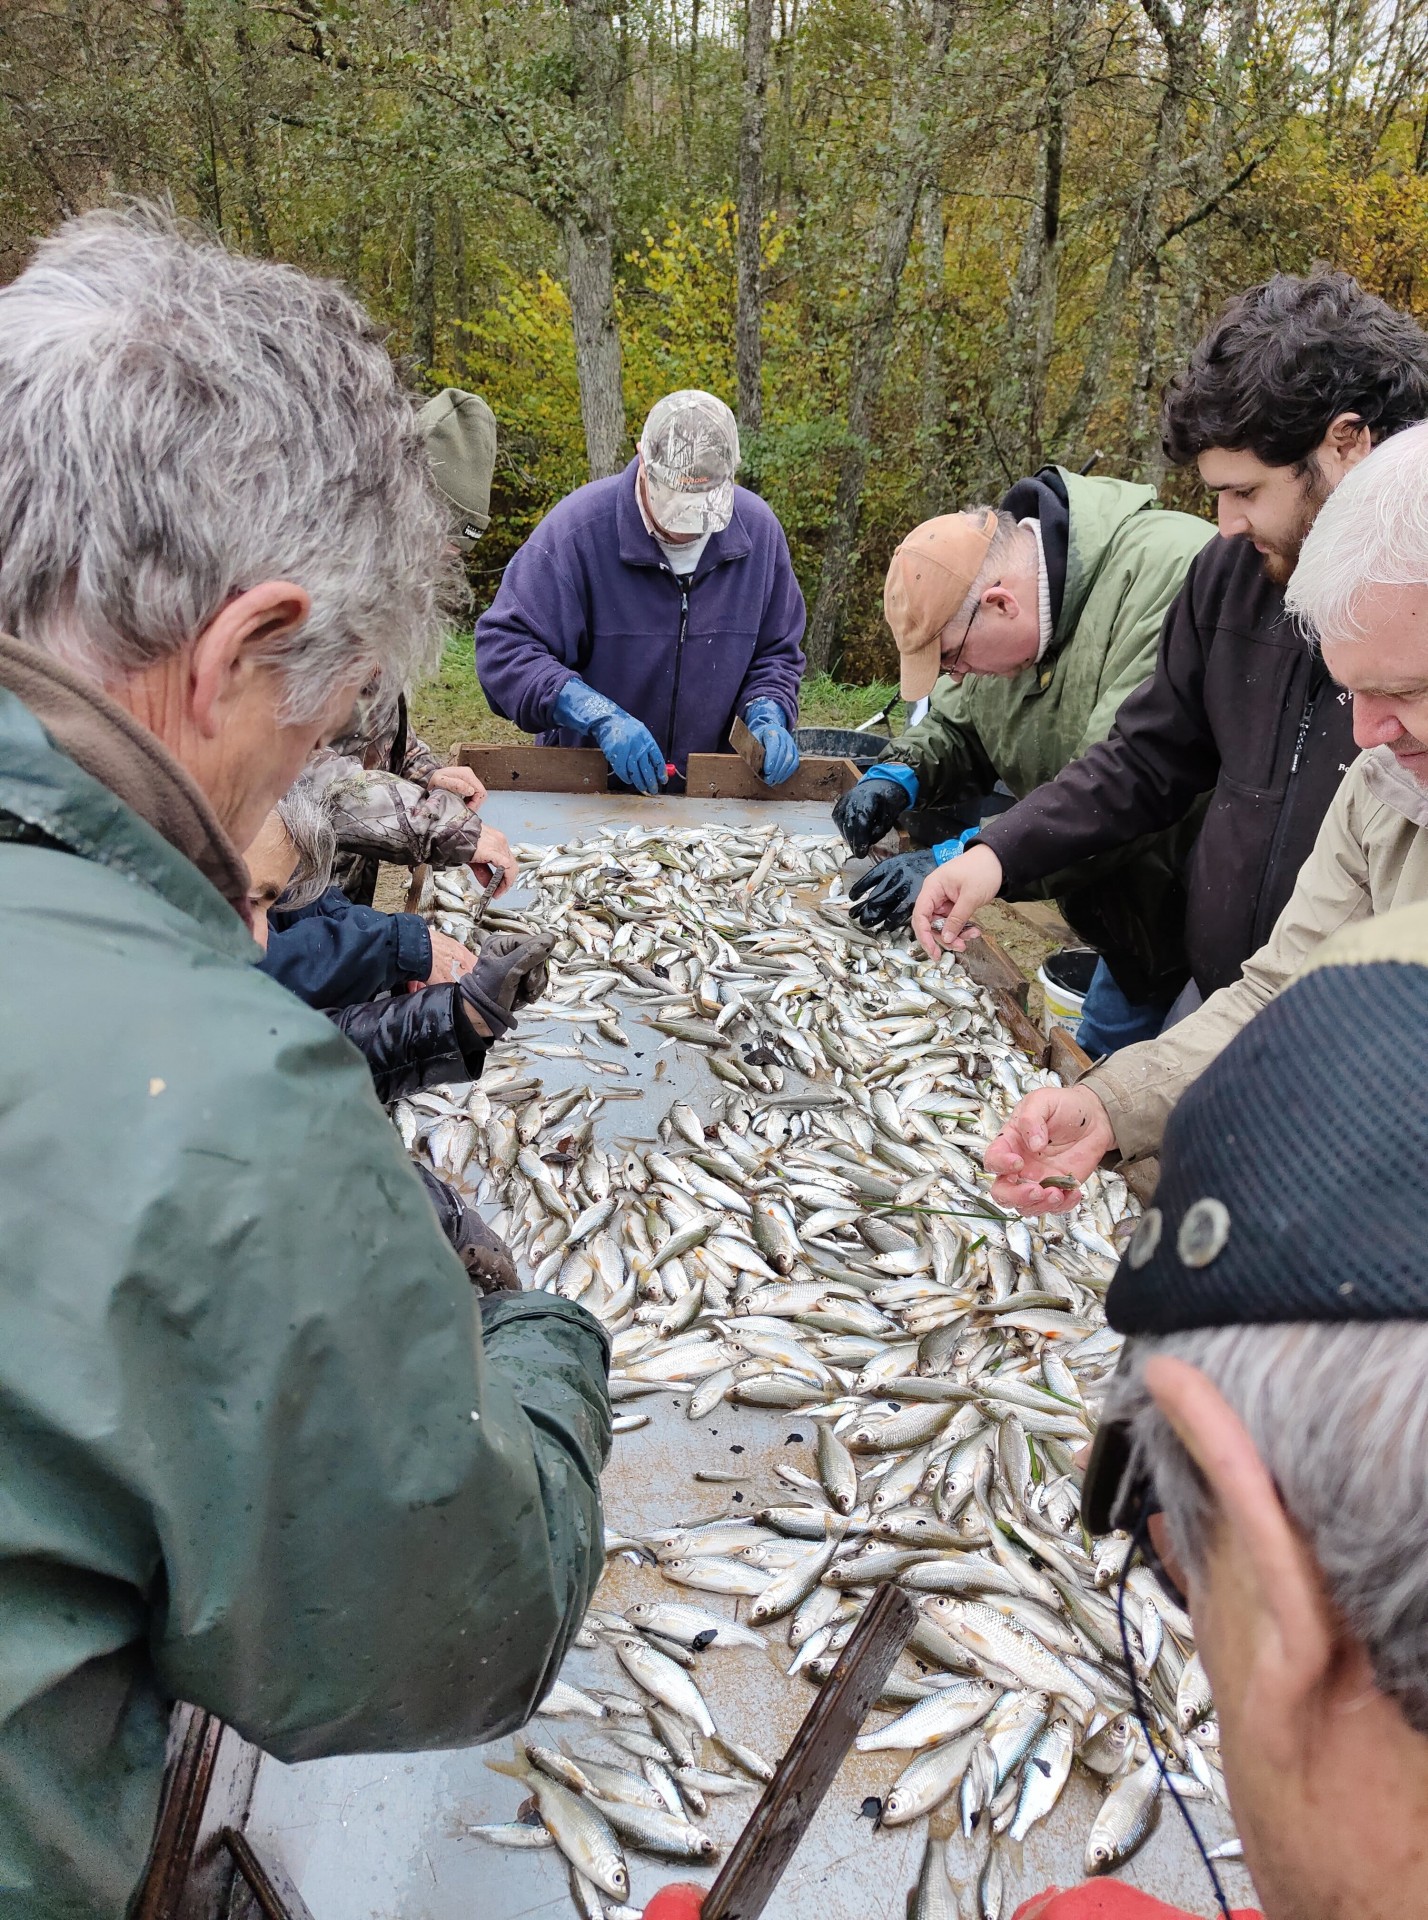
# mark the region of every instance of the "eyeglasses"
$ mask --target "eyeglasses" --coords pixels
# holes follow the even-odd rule
[[[951,661],[943,664],[942,671],[949,674],[955,672],[969,639],[971,630],[982,603],[982,593],[978,593],[973,605],[960,641]],[[998,580],[990,584],[992,588],[999,587],[1002,583]]]
[[[1130,1533],[1131,1547],[1122,1566],[1116,1594],[1116,1610],[1126,1675],[1138,1724],[1161,1773],[1162,1780],[1181,1813],[1212,1886],[1222,1920],[1232,1920],[1221,1880],[1190,1810],[1171,1775],[1165,1753],[1152,1736],[1146,1704],[1131,1645],[1127,1613],[1128,1575],[1137,1556],[1147,1567],[1168,1599],[1182,1611],[1187,1606],[1183,1580],[1169,1543],[1164,1512],[1149,1476],[1134,1469],[1129,1423],[1112,1419],[1099,1427],[1083,1481],[1082,1510],[1084,1524],[1093,1535],[1120,1529]]]
[[[1133,1556],[1138,1555],[1172,1603],[1183,1611],[1187,1606],[1183,1579],[1169,1541],[1163,1510],[1148,1476],[1136,1470],[1132,1458],[1130,1427],[1125,1421],[1109,1420],[1099,1427],[1086,1468],[1083,1492],[1083,1512],[1091,1533],[1106,1533],[1117,1529],[1131,1534]]]

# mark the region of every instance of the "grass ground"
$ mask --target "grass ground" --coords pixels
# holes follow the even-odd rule
[[[418,734],[445,758],[461,743],[518,744],[529,738],[513,725],[493,714],[475,677],[470,639],[463,636],[450,641],[437,676],[415,689],[410,700],[412,724]],[[825,673],[806,677],[801,690],[800,717],[804,726],[856,726],[897,698],[897,687],[889,681],[863,686],[843,685]],[[893,724],[900,725],[901,709]]]

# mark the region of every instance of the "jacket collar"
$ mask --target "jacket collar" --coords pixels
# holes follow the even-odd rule
[[[1419,828],[1428,828],[1428,791],[1402,767],[1388,747],[1378,747],[1365,752],[1362,757],[1364,782],[1375,798]]]
[[[635,479],[639,463],[637,458],[632,460],[619,478],[616,500],[617,539],[620,560],[627,565],[657,569],[668,565],[657,542],[645,527],[635,492]],[[744,558],[752,551],[752,543],[740,510],[740,489],[735,487],[733,516],[728,527],[711,537],[690,580],[693,585],[726,561]]]
[[[156,739],[98,689],[35,648],[0,635],[0,811],[79,856],[128,874],[200,923],[222,948],[248,959],[253,953],[247,927],[247,870],[199,789]]]

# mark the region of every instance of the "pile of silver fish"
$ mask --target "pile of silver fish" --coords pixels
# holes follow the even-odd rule
[[[612,1530],[606,1547],[658,1570],[661,1597],[591,1610],[577,1644],[608,1655],[611,1686],[556,1684],[540,1716],[584,1720],[587,1751],[530,1737],[508,1764],[528,1784],[527,1823],[473,1830],[498,1845],[557,1848],[588,1920],[627,1920],[625,1849],[701,1863],[717,1850],[699,1824],[712,1798],[755,1791],[769,1762],[720,1734],[698,1682],[701,1664],[727,1647],[763,1659],[774,1635],[786,1642],[785,1671],[824,1681],[878,1582],[893,1578],[917,1597],[922,1619],[880,1702],[891,1716],[857,1743],[891,1760],[877,1815],[885,1828],[932,1816],[913,1914],[1003,1920],[1007,1853],[1052,1812],[1076,1766],[1105,1787],[1083,1856],[1088,1874],[1114,1869],[1153,1827],[1167,1770],[1184,1799],[1225,1801],[1212,1704],[1187,1617],[1140,1567],[1128,1574],[1125,1631],[1152,1723],[1153,1752],[1134,1717],[1115,1598],[1128,1546],[1082,1533],[1075,1454],[1088,1441],[1119,1346],[1100,1305],[1137,1206],[1114,1173],[1094,1175],[1075,1211],[1030,1225],[991,1204],[980,1155],[1013,1104],[1048,1077],[1021,1054],[955,956],[934,967],[905,939],[871,938],[848,920],[841,842],[766,829],[608,830],[578,844],[519,849],[538,902],[527,917],[488,911],[482,929],[534,925],[558,935],[549,989],[477,1086],[420,1093],[393,1114],[409,1148],[471,1192],[520,1259],[527,1284],[580,1300],[613,1334],[617,1432],[644,1425],[653,1396],[670,1396],[696,1422],[724,1403],[794,1412],[815,1436],[809,1472],[777,1463],[778,1501],[632,1536]],[[654,1140],[613,1142],[596,1124],[641,1090],[618,1056],[632,1045],[683,1048],[707,1067],[708,1102],[673,1101]],[[472,942],[475,886],[466,870],[436,875],[427,904],[437,926]],[[589,1082],[548,1097],[538,1062],[577,1059]]]

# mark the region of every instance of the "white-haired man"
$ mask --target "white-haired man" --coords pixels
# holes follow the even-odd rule
[[[1083,1519],[1093,1533],[1120,1525],[1189,1612],[1212,1693],[1228,1794],[1265,1920],[1402,1920],[1424,1912],[1428,1853],[1428,1271],[1423,1252],[1422,1200],[1428,1165],[1428,912],[1422,905],[1354,927],[1321,947],[1307,969],[1224,1050],[1189,1091],[1168,1125],[1157,1204],[1144,1213],[1107,1296],[1107,1318],[1129,1341],[1106,1402],[1083,1493]],[[1046,1920],[1115,1908],[1050,1906]]]
[[[1246,962],[1239,980],[1211,996],[1197,1012],[1153,1041],[1127,1049],[1097,1067],[1074,1087],[1042,1089],[1026,1096],[987,1151],[986,1166],[996,1174],[995,1197],[1028,1212],[1061,1210],[1074,1203],[1078,1189],[1043,1185],[1042,1175],[1079,1181],[1112,1150],[1129,1159],[1156,1153],[1170,1112],[1191,1081],[1328,937],[1353,922],[1428,899],[1428,423],[1403,431],[1374,450],[1326,502],[1305,541],[1285,602],[1320,646],[1330,674],[1352,695],[1354,739],[1362,751],[1339,788],[1292,894],[1267,943]]]
[[[544,1692],[584,1611],[602,1560],[598,1474],[609,1443],[605,1337],[591,1315],[545,1294],[478,1300],[373,1092],[366,1064],[325,1019],[256,970],[242,848],[374,672],[403,685],[439,643],[447,534],[411,411],[372,323],[345,291],[268,261],[247,261],[139,211],[91,215],[63,227],[0,295],[0,1239],[0,1903],[8,1920],[116,1920],[129,1909],[155,1825],[171,1701],[207,1708],[280,1757],[456,1745],[520,1723]],[[493,957],[480,1012],[498,1037],[545,951]]]

